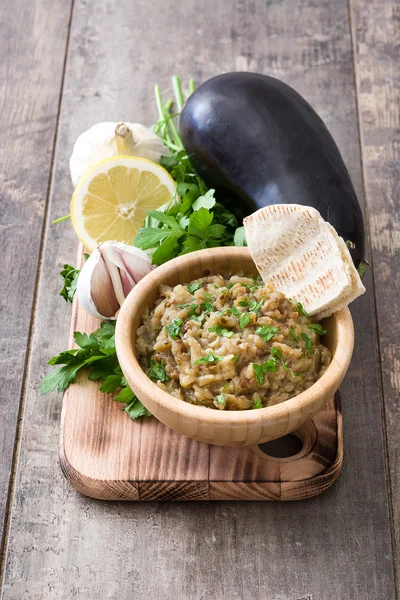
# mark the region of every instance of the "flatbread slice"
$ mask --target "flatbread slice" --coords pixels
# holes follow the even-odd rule
[[[244,224],[249,251],[264,282],[271,281],[277,289],[296,302],[301,302],[307,313],[319,319],[326,317],[346,306],[365,291],[346,244],[331,225],[324,220],[316,209],[294,204],[278,204],[262,208],[244,219]]]

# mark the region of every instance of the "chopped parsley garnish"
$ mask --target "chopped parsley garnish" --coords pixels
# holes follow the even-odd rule
[[[190,320],[200,323],[202,323],[205,317],[205,313],[201,313],[200,315],[192,315],[190,318]]]
[[[210,327],[209,330],[210,332],[214,332],[218,335],[229,338],[233,336],[233,332],[229,330],[226,328],[222,328],[219,324],[214,327]]]
[[[256,409],[263,408],[263,406],[261,398],[258,398],[254,403],[252,407],[252,409]]]
[[[213,301],[213,299],[211,295],[207,292],[204,292],[204,296],[206,300],[206,301],[211,302]]]
[[[247,299],[244,299],[238,302],[238,303],[240,306],[247,307],[249,304]]]
[[[180,338],[180,331],[183,321],[181,318],[175,318],[172,322],[172,323],[166,325],[165,328],[169,335],[172,339],[177,340]]]
[[[239,319],[239,325],[241,329],[243,329],[251,322],[251,318],[248,313],[245,313],[241,315]]]
[[[239,358],[239,355],[237,354],[233,356],[232,361],[232,363],[233,361],[235,365],[236,364]]]
[[[311,318],[310,316],[305,310],[301,302],[298,302],[296,306],[297,306],[298,311],[308,318],[310,319]]]
[[[214,403],[220,407],[224,407],[226,403],[226,395],[221,392],[220,394],[215,397]]]
[[[308,352],[308,353],[312,355],[314,352],[312,346],[312,342],[310,338],[304,333],[302,333],[301,336],[303,340],[304,340],[306,345],[306,349]]]
[[[277,332],[279,332],[279,328],[277,327],[272,327],[268,324],[265,325],[261,327],[256,327],[255,333],[263,338],[263,341],[266,343],[272,339]]]
[[[254,284],[256,285],[249,285],[248,287],[250,291],[250,292],[254,294],[257,289],[258,289],[258,285]]]
[[[287,328],[289,329],[290,334],[294,340],[294,341],[298,342],[299,340],[299,339],[294,332],[294,331],[291,327]]]
[[[148,376],[154,381],[158,381],[165,382],[169,380],[169,378],[165,370],[163,361],[159,363],[151,358],[150,365],[150,370],[149,368]]]
[[[214,307],[212,303],[210,302],[203,302],[205,303],[201,303],[200,306],[201,309],[204,313],[209,314],[213,311]]]
[[[230,283],[227,285],[227,289],[230,290],[234,285],[234,283]]]
[[[232,306],[230,310],[232,314],[233,315],[237,317],[241,315],[241,313],[236,306]]]
[[[195,292],[201,288],[202,288],[203,283],[201,282],[196,282],[198,283],[194,283],[188,284],[187,288],[189,292],[193,295]]]
[[[304,377],[305,375],[305,374],[300,372],[296,372],[292,370],[291,371],[292,376],[297,377]]]
[[[274,357],[266,361],[260,365],[256,363],[252,363],[253,368],[257,382],[261,385],[264,383],[264,376],[266,372],[276,372],[277,368],[277,362]]]
[[[276,358],[280,360],[283,368],[284,368],[285,372],[289,370],[287,365],[280,350],[276,347],[273,347],[271,350],[271,354]]]
[[[316,333],[317,334],[321,336],[325,335],[328,332],[319,324],[309,324],[308,327],[310,329]]]
[[[252,312],[258,313],[260,309],[260,304],[254,300],[253,301],[252,300],[248,306],[249,311]]]
[[[219,356],[213,355],[210,351],[206,356],[195,360],[192,364],[203,364],[217,362],[222,360],[223,359]]]

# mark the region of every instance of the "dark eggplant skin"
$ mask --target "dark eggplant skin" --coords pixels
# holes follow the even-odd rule
[[[180,134],[185,148],[199,174],[209,187],[216,189],[222,202],[241,218],[264,206],[280,203],[295,203],[316,208],[324,219],[331,223],[341,237],[347,242],[356,267],[365,257],[365,236],[363,215],[348,172],[337,146],[322,120],[304,98],[288,85],[274,78],[257,73],[238,72],[219,75],[203,83],[188,99],[180,115]]]

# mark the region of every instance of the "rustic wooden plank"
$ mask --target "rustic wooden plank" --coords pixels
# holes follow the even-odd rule
[[[1,223],[0,251],[3,263],[0,272],[0,286],[2,293],[0,304],[0,324],[4,351],[1,358],[0,437],[0,541],[2,536],[21,394],[24,384],[24,372],[43,222],[53,150],[70,13],[70,2],[43,0],[17,1],[0,3],[0,144],[2,157],[0,179]]]
[[[57,464],[60,398],[38,396],[38,385],[45,359],[67,344],[69,315],[56,295],[59,287],[56,274],[62,261],[75,255],[75,240],[67,225],[49,230],[40,289],[38,326],[35,332],[20,459],[10,535],[4,591],[4,599],[43,598],[155,597],[199,599],[209,597],[248,600],[269,598],[295,600],[307,595],[317,598],[395,599],[382,443],[373,305],[370,292],[354,306],[357,346],[352,366],[342,389],[345,430],[345,463],[339,480],[326,494],[302,503],[146,503],[130,504],[95,502],[78,495],[65,482]],[[52,199],[52,215],[66,212],[70,187],[67,162],[74,139],[84,127],[96,121],[125,118],[148,122],[153,119],[151,88],[155,81],[165,85],[172,72],[203,79],[224,70],[243,69],[259,70],[285,79],[307,97],[327,122],[343,152],[360,196],[361,183],[348,11],[346,0],[277,0],[265,3],[240,0],[200,3],[190,0],[183,3],[138,0],[134,7],[126,0],[115,4],[100,0],[92,3],[79,0],[75,8]]]
[[[399,99],[400,77],[400,18],[399,3],[394,0],[379,0],[372,3],[365,0],[350,0],[352,20],[356,79],[357,84],[364,181],[371,235],[372,257],[377,313],[379,324],[380,359],[382,371],[383,395],[387,431],[388,453],[393,504],[393,519],[397,549],[400,544],[400,424],[399,420],[400,366],[400,282],[398,278],[400,241],[400,196],[399,191],[400,169],[399,153],[400,143],[400,106]]]

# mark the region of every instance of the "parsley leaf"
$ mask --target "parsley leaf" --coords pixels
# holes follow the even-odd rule
[[[163,361],[159,363],[151,358],[150,364],[150,368],[148,372],[148,376],[154,381],[158,381],[165,382],[169,380],[169,378],[165,370]]]
[[[70,265],[64,264],[63,270],[60,273],[64,280],[63,287],[60,294],[67,302],[72,302],[76,291],[77,283],[80,272],[81,271],[76,269]]]
[[[256,409],[263,408],[263,406],[261,398],[258,398],[254,403],[252,407],[252,409]]]
[[[201,303],[200,306],[201,310],[206,314],[210,314],[213,310],[214,308],[213,304],[209,302],[204,302],[206,303]]]
[[[221,392],[220,394],[215,397],[214,401],[214,405],[218,407],[216,408],[223,409],[224,409],[226,405],[226,398],[225,394]]]
[[[298,343],[299,339],[294,332],[294,331],[290,326],[289,329],[288,327],[289,331],[289,332],[292,337],[296,343],[297,341]]]
[[[264,376],[266,372],[276,372],[277,368],[277,364],[275,359],[271,358],[266,361],[260,365],[256,363],[252,363],[253,368],[256,378],[256,380],[261,386],[264,382]]]
[[[239,319],[239,325],[241,329],[243,329],[250,323],[251,319],[250,315],[247,313],[245,313],[241,315]]]
[[[212,296],[206,291],[205,293],[204,291],[204,295],[205,299],[209,302],[212,302],[213,300]]]
[[[177,340],[180,338],[180,331],[183,321],[180,317],[173,319],[172,323],[166,325],[165,328],[167,332],[172,339]]]
[[[292,370],[291,371],[292,376],[297,377],[304,377],[305,375],[305,374],[300,372],[296,372]]]
[[[264,376],[265,374],[261,365],[254,363],[252,364],[255,375],[256,380],[260,385],[264,384]]]
[[[213,189],[209,189],[204,195],[200,196],[193,202],[192,207],[193,210],[196,211],[200,210],[202,208],[209,209],[215,206],[216,201],[214,197],[215,190]]]
[[[255,333],[261,337],[262,337],[263,341],[266,343],[272,339],[275,335],[275,334],[279,332],[279,328],[277,327],[273,327],[268,324],[265,325],[261,327],[256,327]]]
[[[137,418],[145,416],[149,417],[151,414],[143,405],[138,398],[134,394],[134,397],[124,409],[124,410],[129,416],[133,420],[137,419]]]
[[[232,361],[235,365],[236,364],[239,358],[239,355],[237,354],[233,356]]]
[[[233,241],[235,246],[247,246],[247,242],[246,237],[245,230],[243,226],[237,228],[234,235],[234,239]]]
[[[188,228],[188,233],[202,239],[207,239],[209,234],[208,230],[213,220],[213,214],[205,208],[201,208],[190,216],[190,220]]]
[[[272,356],[280,360],[283,368],[284,368],[285,372],[289,370],[287,365],[280,350],[276,347],[271,348],[271,352]]]
[[[253,301],[252,300],[248,306],[248,310],[251,312],[255,312],[256,314],[259,312],[260,308],[260,304],[254,300]]]
[[[105,393],[114,393],[117,389],[121,388],[122,372],[121,375],[116,374],[112,374],[105,377],[100,387],[100,391],[101,391]]]
[[[233,332],[229,330],[226,328],[222,328],[221,325],[218,324],[214,327],[210,327],[209,330],[210,332],[214,332],[218,335],[229,338],[233,336]]]
[[[233,315],[237,317],[241,315],[241,313],[236,306],[232,306],[230,310],[232,314]]]
[[[305,310],[301,302],[298,302],[296,306],[297,306],[298,311],[308,318],[310,319],[311,318],[310,316]]]
[[[308,327],[310,329],[316,333],[317,334],[321,336],[325,335],[328,332],[319,324],[309,324]]]
[[[201,364],[217,362],[222,360],[223,359],[219,356],[214,355],[210,352],[204,357],[202,357],[194,361],[193,364]]]
[[[202,288],[203,283],[201,282],[194,282],[196,283],[192,283],[187,286],[188,291],[193,295],[198,289]]]
[[[311,355],[314,353],[311,339],[304,333],[302,333],[301,336],[304,341],[305,341],[306,347],[307,352]]]

